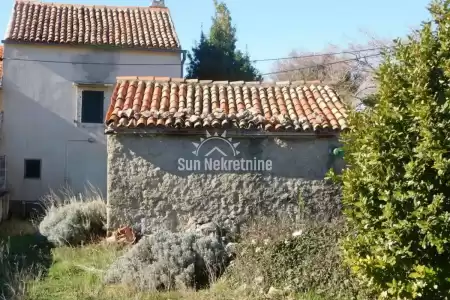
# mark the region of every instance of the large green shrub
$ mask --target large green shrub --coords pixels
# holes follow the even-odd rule
[[[382,298],[409,299],[447,299],[450,291],[450,98],[450,0],[432,2],[429,8],[434,21],[422,25],[420,30],[408,37],[407,41],[397,42],[391,54],[387,53],[378,73],[379,86],[378,105],[368,112],[352,115],[351,120],[351,129],[343,138],[349,168],[343,172],[343,202],[347,219],[357,234],[348,237],[345,246],[345,256],[361,280]]]

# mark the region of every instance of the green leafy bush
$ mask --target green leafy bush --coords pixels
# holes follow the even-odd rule
[[[408,299],[448,299],[450,289],[450,113],[450,0],[434,1],[429,8],[434,21],[422,24],[421,29],[410,36],[406,42],[397,41],[392,53],[387,53],[378,73],[379,89],[377,97],[379,103],[368,112],[355,114],[351,117],[351,130],[342,136],[345,147],[345,158],[350,167],[343,174],[343,202],[350,225],[356,234],[348,237],[344,246],[346,258],[360,279],[378,295],[383,298]]]
[[[107,272],[105,278],[105,283],[120,283],[134,286],[140,290],[154,291],[193,288],[200,288],[208,284],[223,272],[226,259],[224,246],[217,238],[210,236],[203,236],[196,233],[177,233],[161,231],[141,239],[137,244],[114,263]]]
[[[62,198],[52,193],[46,200],[46,213],[39,225],[39,230],[42,235],[46,237],[49,241],[58,246],[69,245],[78,245],[82,243],[90,242],[93,238],[105,235],[106,213],[106,203],[102,200],[100,195],[94,191],[85,195],[74,196],[72,193],[66,193]]]

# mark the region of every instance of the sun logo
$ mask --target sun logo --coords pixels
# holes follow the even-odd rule
[[[206,133],[206,139],[202,138],[200,139],[200,143],[193,142],[191,143],[195,146],[196,150],[192,152],[195,156],[199,156],[200,149],[207,143],[213,140],[218,140],[222,141],[232,150],[233,154],[233,156],[237,156],[240,152],[236,150],[240,143],[233,143],[233,142],[232,138],[227,138],[227,134],[226,130],[221,136],[217,132],[213,135],[211,135],[207,130]],[[218,147],[216,146],[205,155],[206,157],[210,156],[213,152],[218,152],[224,156],[228,155]]]

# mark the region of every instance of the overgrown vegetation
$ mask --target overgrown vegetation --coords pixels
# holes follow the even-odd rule
[[[1,267],[1,277],[3,282],[8,278],[7,289],[9,293],[6,299],[22,300],[26,299],[39,300],[55,299],[68,300],[81,300],[88,299],[111,300],[133,299],[152,300],[182,299],[189,300],[212,300],[216,299],[227,300],[253,300],[266,298],[266,295],[258,294],[236,287],[230,279],[231,275],[221,277],[218,281],[214,280],[211,286],[202,290],[188,289],[173,291],[160,291],[156,292],[142,291],[131,285],[121,284],[104,284],[104,278],[111,265],[129,251],[128,247],[103,243],[88,244],[81,247],[64,246],[51,249],[46,247],[47,243],[43,237],[35,234],[11,237],[9,252],[0,252],[2,262],[6,259],[11,260],[19,256],[28,258],[27,264],[7,269],[10,273],[5,273],[4,263]],[[293,293],[281,298],[274,295],[269,298],[273,299],[320,300],[327,299],[314,293]],[[288,227],[274,226],[267,229],[262,223],[258,228],[259,236],[269,236],[274,237]],[[14,222],[10,227],[6,223],[1,224],[0,229],[17,227],[23,224]],[[40,268],[29,268],[30,264]],[[234,279],[239,272],[233,272]],[[39,241],[45,242],[41,245]],[[132,270],[123,270],[129,272]],[[8,274],[9,278],[4,274]]]
[[[202,236],[192,233],[175,233],[162,231],[145,237],[127,253],[111,266],[105,277],[106,283],[120,283],[134,286],[140,290],[156,291],[177,289],[182,290],[205,287],[224,271],[226,260],[224,245],[213,236]]]
[[[88,244],[103,228],[106,208],[97,193],[88,192],[86,196],[66,193],[61,198],[54,194],[47,198],[46,214],[38,226],[45,236],[38,233],[15,237],[19,241],[44,241],[49,245],[46,236],[55,245],[59,246],[50,253],[50,248],[41,248],[40,244],[30,247],[23,245],[16,249],[21,249],[20,256],[10,252],[3,252],[0,267],[3,280],[2,286],[8,299],[120,299],[139,296],[143,299],[260,299],[261,297],[299,299],[343,299],[354,294],[353,283],[347,269],[343,268],[337,250],[337,239],[343,232],[340,223],[328,223],[324,220],[337,219],[324,217],[320,224],[317,220],[301,224],[275,221],[259,222],[252,226],[243,228],[250,234],[239,235],[231,234],[212,223],[199,224],[193,223],[186,232],[174,233],[161,231],[144,237],[134,247],[123,249],[117,245],[104,242]],[[34,260],[28,264],[9,263],[20,261],[21,257],[31,259],[34,255],[24,254],[26,249],[45,255],[46,261]],[[1,226],[17,234],[17,226],[4,224]],[[222,276],[230,262],[234,265]],[[309,218],[309,213],[304,209],[303,218]],[[326,215],[335,213],[323,208]],[[296,236],[292,236],[294,227],[297,231]],[[84,247],[72,247],[82,243]],[[41,249],[47,249],[44,254]],[[2,263],[5,258],[8,263]],[[241,288],[246,285],[251,288]]]
[[[46,214],[39,226],[40,233],[48,238],[48,240],[58,246],[69,245],[78,245],[84,242],[88,242],[97,237],[105,235],[106,213],[106,204],[100,195],[94,190],[90,190],[84,195],[75,195],[69,192],[64,192],[62,196],[52,193],[46,200]]]
[[[450,0],[434,1],[429,8],[434,20],[423,24],[418,32],[411,35],[406,43],[397,42],[392,55],[386,55],[378,73],[379,89],[377,106],[368,113],[354,115],[351,119],[352,128],[344,137],[346,160],[351,167],[343,173],[344,191],[343,200],[349,222],[356,234],[348,237],[345,244],[345,254],[348,262],[363,283],[382,298],[409,299],[448,299],[450,288],[450,206],[449,202],[450,192],[450,88]]]
[[[45,275],[47,270],[51,263],[51,253],[50,255],[51,246],[44,237],[37,235],[30,234],[22,236],[16,236],[9,238],[0,238],[0,299],[17,300],[24,299],[26,295],[28,282]]]
[[[233,284],[237,288],[242,287],[243,284],[254,293],[261,295],[266,293],[270,290],[277,291],[279,295],[305,294],[313,293],[325,299],[369,299],[368,295],[363,293],[352,276],[349,268],[344,265],[340,254],[338,241],[346,232],[346,228],[342,221],[324,222],[305,221],[299,224],[269,220],[252,225],[242,243],[238,246],[237,257],[225,275],[225,279]]]

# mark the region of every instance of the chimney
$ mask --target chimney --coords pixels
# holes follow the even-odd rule
[[[166,1],[162,0],[153,0],[152,3],[152,7],[165,7],[165,3],[164,2]]]

